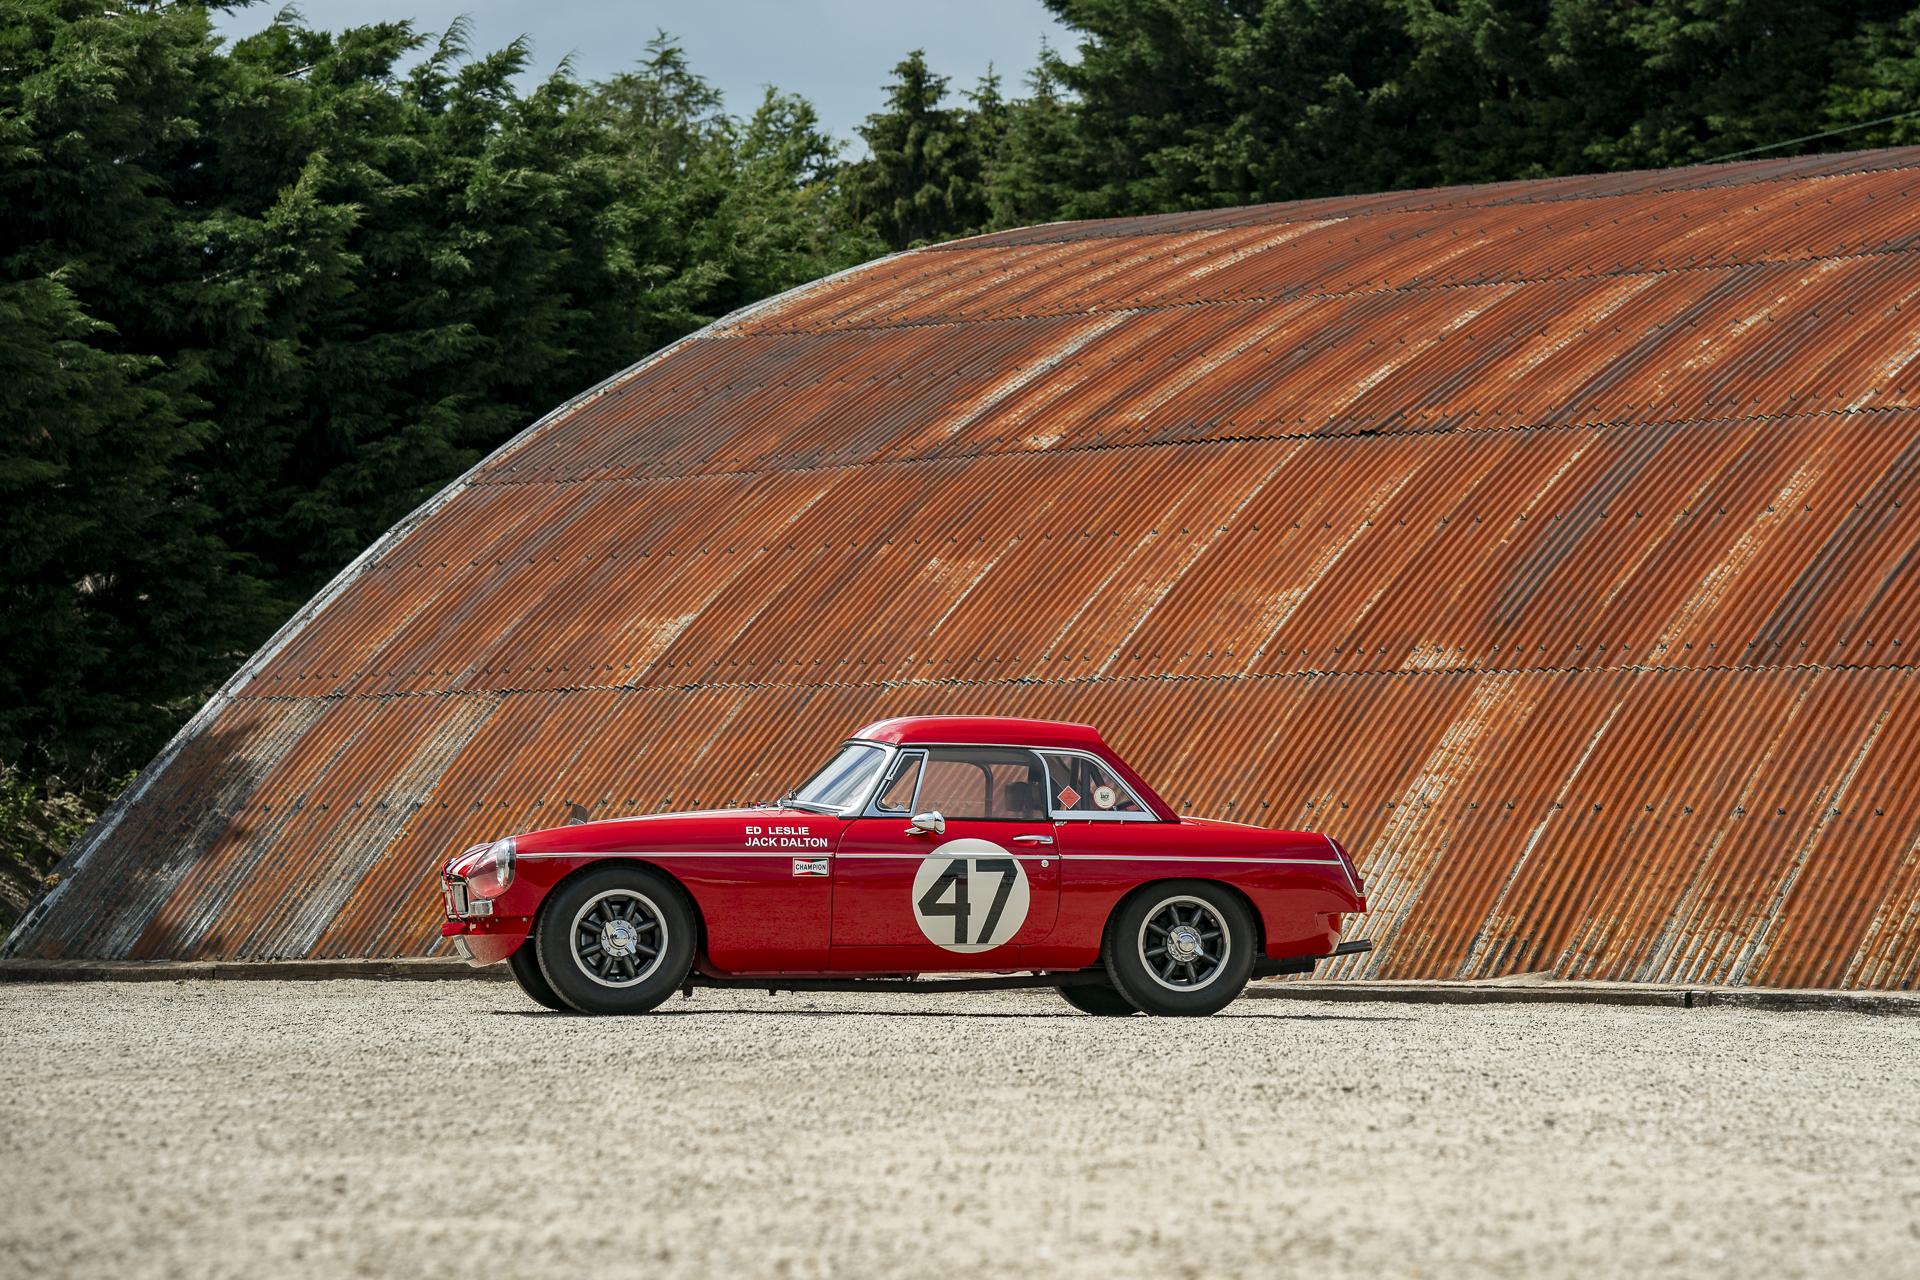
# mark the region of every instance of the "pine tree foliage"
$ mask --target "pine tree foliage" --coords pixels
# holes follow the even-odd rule
[[[1687,164],[1920,107],[1920,16],[1893,2],[1831,3],[1802,0],[1043,0],[1078,36],[1075,58],[1043,53],[1040,71],[1048,89],[1015,106],[1014,141],[992,170],[993,200],[1001,222],[1149,213],[1414,187]],[[1773,152],[1881,145],[1920,137],[1918,118]]]
[[[922,50],[916,50],[894,68],[895,81],[886,87],[886,109],[869,117],[858,131],[870,147],[870,157],[850,165],[844,184],[848,212],[894,249],[972,234],[987,227],[993,221],[986,176],[1005,128],[1006,108],[999,95],[997,78],[990,73],[968,97],[971,107],[943,107],[949,79],[930,70]]]
[[[0,760],[43,805],[87,807],[104,781],[141,762],[283,617],[391,524],[537,415],[612,371],[729,310],[885,251],[871,234],[841,219],[837,150],[806,101],[775,92],[737,118],[663,36],[629,74],[586,85],[564,66],[523,93],[527,49],[470,50],[463,25],[432,37],[401,21],[327,34],[286,13],[261,33],[223,48],[202,5],[95,0],[14,0],[0,10],[0,484],[7,502],[0,514]]]
[[[98,13],[67,21],[51,8],[25,10],[5,27],[0,62],[13,68],[0,84],[0,498],[0,760],[31,759],[84,782],[117,768],[128,750],[152,749],[179,719],[183,703],[268,622],[261,583],[244,573],[215,531],[219,518],[191,461],[213,443],[214,429],[185,360],[173,365],[158,353],[168,339],[140,330],[195,306],[191,283],[150,287],[153,261],[177,255],[170,205],[152,159],[188,140],[201,45],[174,24],[119,22]]]

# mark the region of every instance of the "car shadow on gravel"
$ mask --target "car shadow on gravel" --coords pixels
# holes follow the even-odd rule
[[[1263,1013],[1255,1015],[1239,1015],[1291,1021],[1340,1021],[1374,1023],[1415,1021],[1412,1017],[1404,1015],[1348,1015]]]
[[[676,1009],[655,1010],[637,1017],[757,1017],[762,1016],[836,1018],[858,1017],[881,1018],[951,1018],[1020,1020],[1043,1019],[1089,1019],[1095,1015],[1071,1012],[1013,1012],[914,1010],[837,1010],[812,1008],[792,1009]],[[1371,1023],[1402,1022],[1415,1020],[1405,1015],[1350,1015],[1261,1013],[1253,1016],[1266,1020],[1301,1021],[1337,1021]],[[496,1010],[491,1011],[492,1016],[540,1019],[580,1019],[593,1015],[545,1010]]]
[[[766,1009],[657,1009],[635,1017],[719,1017],[796,1016],[829,1018],[852,1017],[921,1017],[1021,1019],[1044,1018],[1072,1018],[1089,1016],[1068,1012],[1025,1013],[1005,1012],[915,1010],[871,1010],[789,1009],[770,1008]],[[540,1010],[493,1010],[493,1016],[536,1018],[577,1018],[591,1016],[568,1012]]]

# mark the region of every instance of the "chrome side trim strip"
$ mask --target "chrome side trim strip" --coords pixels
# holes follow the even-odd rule
[[[1357,898],[1363,898],[1364,894],[1356,877],[1356,873],[1345,858],[1341,858],[1339,848],[1330,835],[1322,833],[1322,837],[1334,852],[1342,867],[1343,874],[1348,883],[1349,887]]]
[[[1270,858],[1226,856],[1116,855],[1050,850],[1043,852],[1011,852],[1010,856],[1032,859],[1041,858],[1082,861],[1193,863],[1234,863],[1336,867],[1344,868],[1344,863],[1335,860],[1292,858]],[[607,858],[757,858],[786,859],[794,856],[794,850],[772,851],[753,850],[708,852],[674,851],[552,851],[516,855],[522,859],[590,857]],[[920,859],[938,855],[937,849],[923,852],[873,853],[828,852],[823,856],[851,859]]]
[[[937,848],[922,852],[876,853],[838,853],[835,857],[851,860],[882,860],[893,859],[917,861],[932,857],[949,857],[966,856],[971,857],[990,856],[979,854],[943,854]],[[1038,851],[1015,850],[1007,852],[1007,856],[1024,860],[1057,859],[1062,856],[1054,850]]]
[[[831,850],[789,850],[776,851],[754,850],[707,852],[673,851],[556,851],[516,854],[518,859],[567,858],[746,858],[790,859],[800,853],[810,853],[816,856],[833,856]]]
[[[1270,865],[1304,865],[1328,867],[1342,867],[1340,862],[1318,859],[1237,857],[1108,855],[1093,853],[1074,853],[1069,851],[1058,856],[1075,861],[1163,862],[1170,863],[1244,863]]]
[[[1043,858],[1082,862],[1104,861],[1170,863],[1241,863],[1259,865],[1302,865],[1345,868],[1341,862],[1322,859],[1208,856],[1110,855],[1045,849],[1033,851],[1009,851],[1009,856],[1030,860]],[[836,853],[835,857],[843,859],[868,860],[900,859],[917,861],[928,857],[943,856],[936,848],[928,851],[890,853],[880,852]]]

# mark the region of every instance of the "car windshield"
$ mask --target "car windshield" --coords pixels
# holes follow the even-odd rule
[[[786,802],[797,807],[830,813],[844,812],[859,803],[871,787],[887,758],[886,750],[870,744],[848,742],[830,762],[786,798]]]

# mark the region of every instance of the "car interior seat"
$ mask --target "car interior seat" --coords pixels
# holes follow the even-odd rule
[[[1005,785],[1004,800],[1007,811],[1003,817],[1038,820],[1046,817],[1042,782],[1035,781],[1012,781]]]

